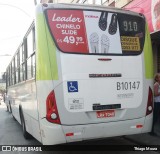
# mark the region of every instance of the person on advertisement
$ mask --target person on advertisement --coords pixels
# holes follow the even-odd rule
[[[154,106],[153,117],[153,121],[152,130],[150,134],[152,135],[156,135],[155,132],[154,127],[155,125],[158,120],[160,113],[160,73],[157,73],[154,78],[154,82],[155,80],[154,85]]]

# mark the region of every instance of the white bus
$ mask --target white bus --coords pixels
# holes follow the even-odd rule
[[[79,141],[102,138],[125,135],[144,133],[151,131],[153,112],[153,96],[152,92],[153,86],[153,68],[152,51],[149,31],[144,16],[140,14],[119,9],[99,6],[87,5],[63,4],[39,4],[36,8],[36,13],[35,22],[33,22],[23,39],[7,69],[7,96],[10,109],[15,119],[22,124],[24,137],[28,138],[30,134],[44,145],[51,145]]]

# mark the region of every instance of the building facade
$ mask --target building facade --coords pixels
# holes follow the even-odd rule
[[[77,3],[92,4],[101,5],[110,6],[122,8],[123,7],[132,1],[134,0],[41,0],[41,3],[49,3],[47,2],[52,3]]]

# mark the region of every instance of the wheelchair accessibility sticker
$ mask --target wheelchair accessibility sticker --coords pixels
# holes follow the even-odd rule
[[[78,82],[76,81],[68,81],[67,84],[68,88],[68,92],[78,92]]]

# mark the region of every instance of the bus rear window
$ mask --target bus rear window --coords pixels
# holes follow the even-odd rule
[[[66,53],[94,54],[113,55],[113,54],[128,55],[137,55],[141,53],[143,49],[145,33],[145,21],[143,17],[139,16],[135,16],[127,14],[109,12],[105,11],[95,11],[73,10],[56,10],[50,9],[46,11],[47,23],[49,27],[50,32],[59,50]]]

